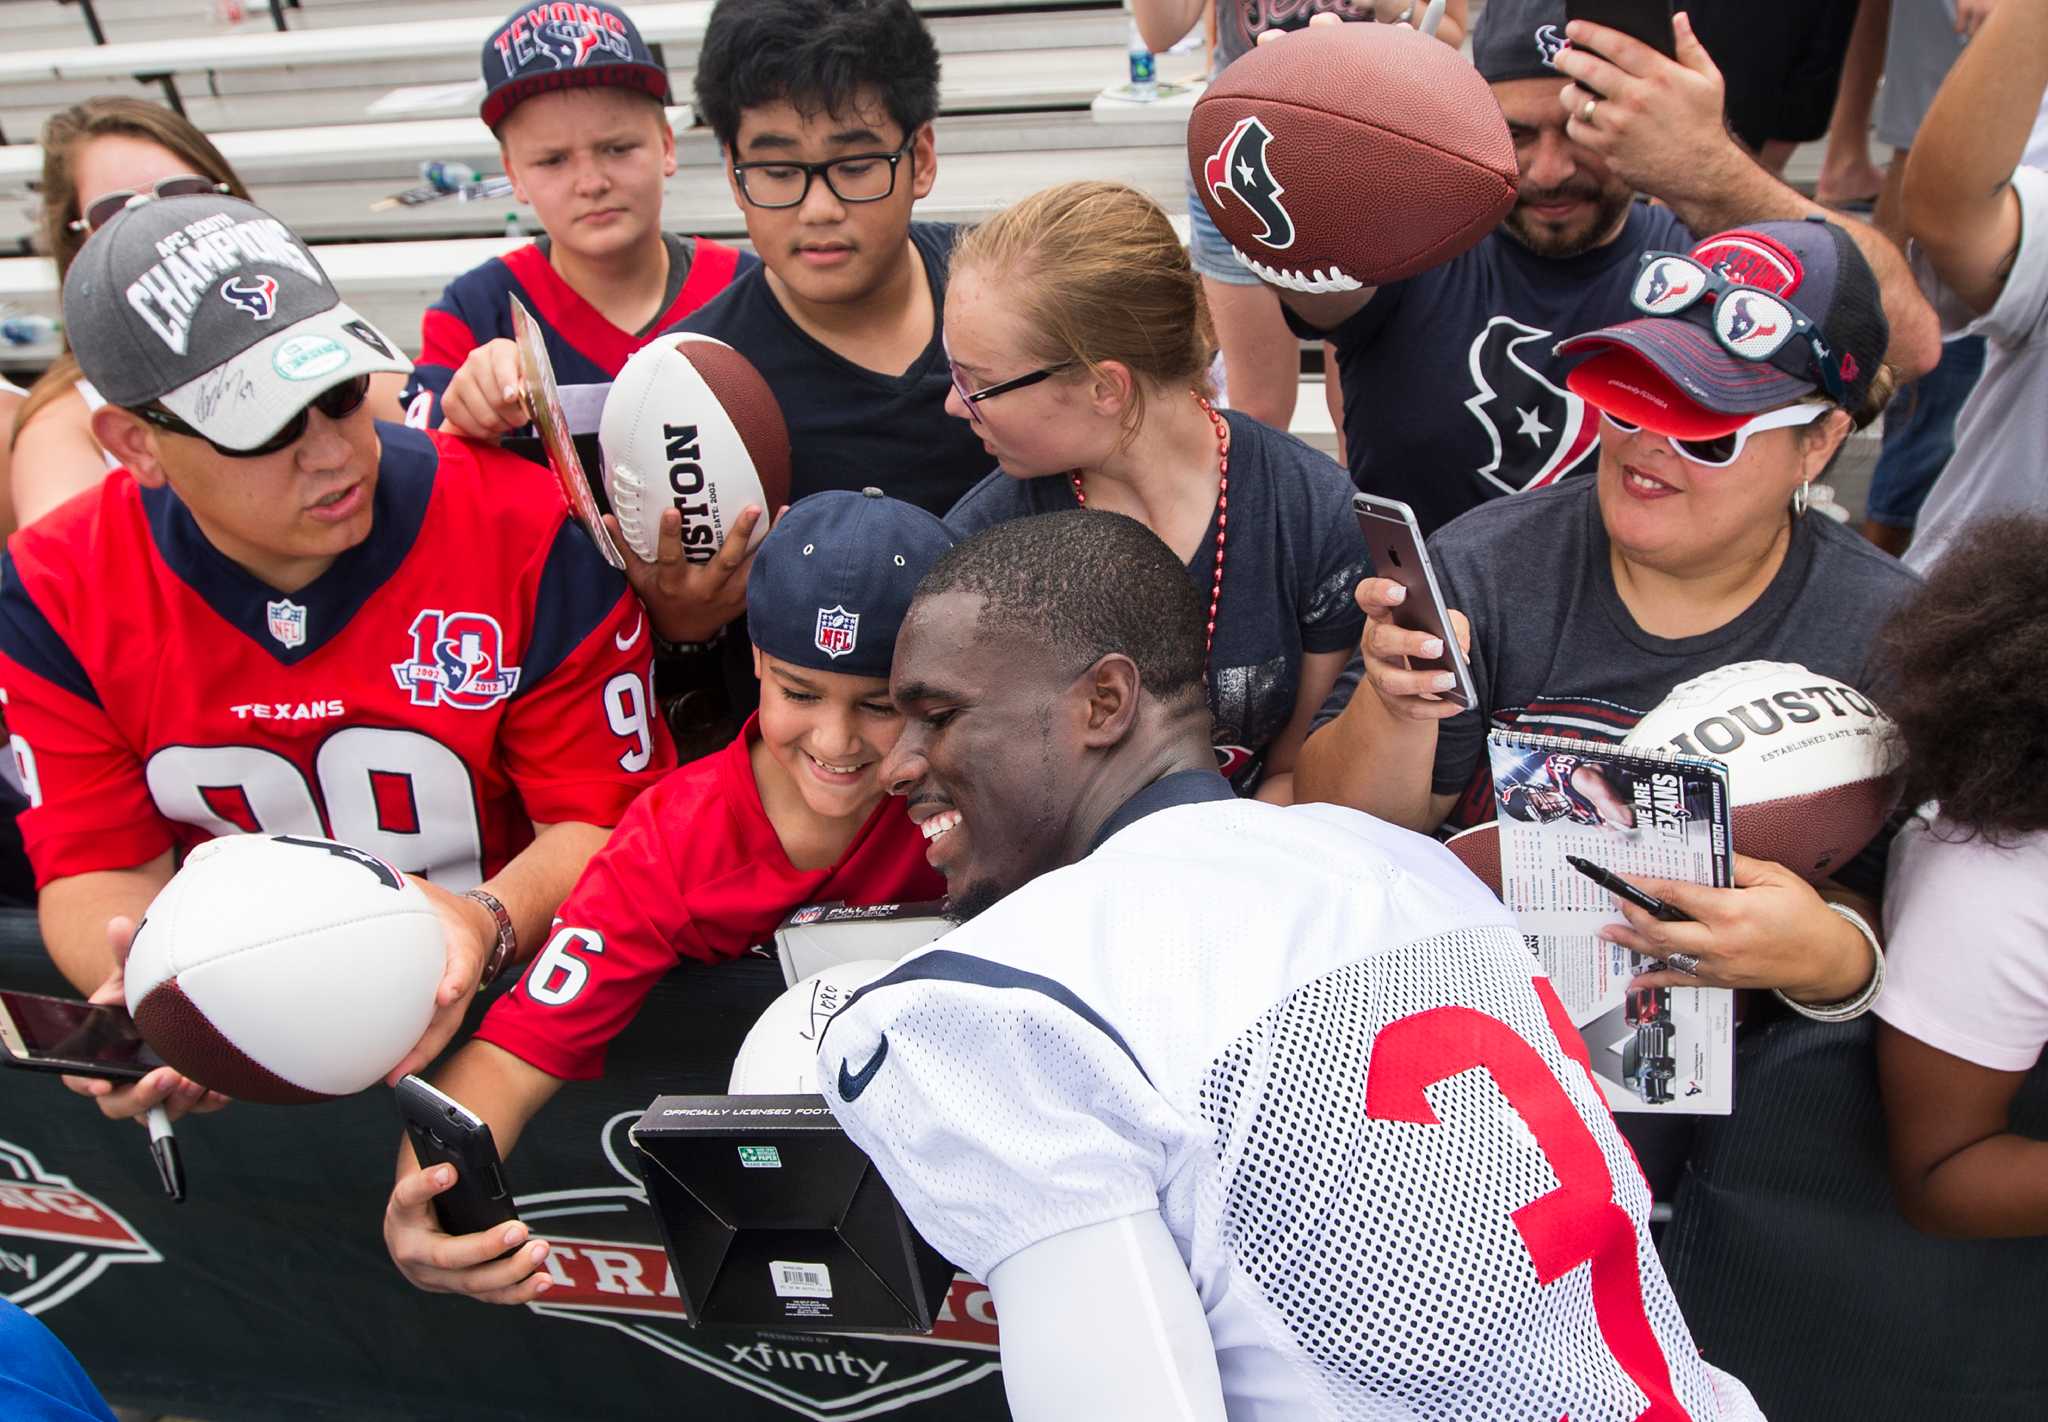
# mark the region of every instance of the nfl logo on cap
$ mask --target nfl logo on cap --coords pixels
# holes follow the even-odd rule
[[[287,600],[269,601],[266,606],[268,629],[273,638],[287,649],[299,647],[305,643],[307,608]]]
[[[834,660],[855,651],[860,614],[849,612],[843,605],[818,609],[815,637],[815,646]]]

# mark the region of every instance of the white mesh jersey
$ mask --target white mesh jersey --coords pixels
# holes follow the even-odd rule
[[[918,1229],[952,1260],[981,1277],[1018,1250],[1071,1229],[1158,1209],[1180,1249],[1206,1312],[1231,1418],[1447,1419],[1693,1422],[1758,1416],[1742,1387],[1701,1362],[1647,1232],[1648,1190],[1584,1063],[1579,1040],[1499,903],[1437,843],[1336,806],[1277,807],[1235,799],[1160,808],[1118,831],[1081,862],[1038,879],[860,992],[831,1024],[820,1049],[820,1085],[850,1136],[874,1158]]]

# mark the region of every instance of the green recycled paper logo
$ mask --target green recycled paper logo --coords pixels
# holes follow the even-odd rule
[[[739,1145],[737,1148],[741,1164],[746,1168],[755,1169],[779,1169],[782,1165],[778,1148],[772,1145],[764,1146]]]

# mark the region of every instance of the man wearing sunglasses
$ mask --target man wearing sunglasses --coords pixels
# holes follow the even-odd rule
[[[422,1066],[451,1035],[476,987],[533,952],[555,907],[633,796],[674,762],[665,728],[648,711],[649,642],[640,605],[567,515],[552,484],[512,454],[373,421],[364,401],[372,375],[409,369],[388,338],[340,301],[315,258],[280,221],[236,198],[192,195],[129,203],[86,242],[64,283],[65,323],[81,368],[109,402],[93,414],[93,433],[124,467],[14,539],[0,566],[0,695],[31,804],[19,821],[38,880],[43,940],[66,977],[97,1001],[117,1001],[132,925],[174,870],[176,853],[215,835],[242,832],[325,834],[373,852],[422,879],[444,922],[448,959],[432,1024],[403,1069]],[[131,1087],[75,1082],[111,1116],[218,1104],[197,1084],[163,1068]]]
[[[1564,385],[1568,364],[1552,351],[1558,339],[1626,318],[1641,254],[1689,247],[1697,233],[1826,212],[1758,165],[1725,130],[1722,77],[1682,13],[1674,19],[1675,60],[1611,28],[1568,21],[1564,0],[1490,0],[1476,23],[1471,55],[1506,117],[1521,173],[1517,201],[1499,228],[1453,261],[1398,283],[1346,293],[1279,292],[1299,334],[1333,342],[1343,383],[1348,464],[1359,488],[1410,503],[1427,533],[1490,499],[1543,487],[1594,468],[1603,432],[1595,412]],[[1939,351],[1934,320],[1899,252],[1875,229],[1851,223],[1849,230],[1876,274],[1895,340],[1885,357],[1906,379],[1931,366]]]

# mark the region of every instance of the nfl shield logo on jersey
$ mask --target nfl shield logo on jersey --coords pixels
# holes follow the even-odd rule
[[[860,614],[848,611],[841,605],[829,609],[819,608],[814,645],[833,659],[854,652],[856,645]]]
[[[287,649],[297,648],[305,643],[307,609],[286,599],[268,601],[266,608],[268,629],[275,640]]]

